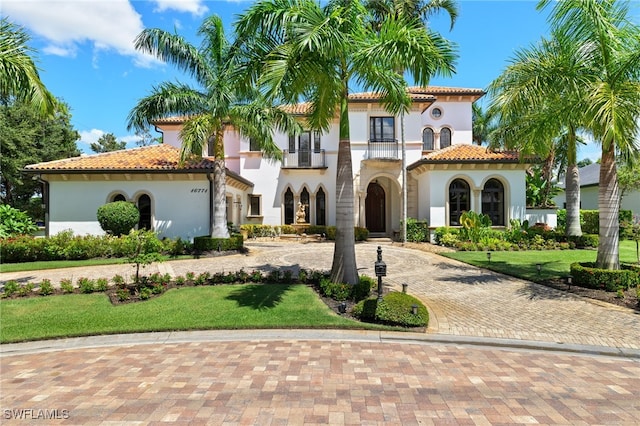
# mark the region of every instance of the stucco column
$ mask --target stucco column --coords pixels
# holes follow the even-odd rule
[[[357,211],[358,217],[356,218],[356,222],[358,227],[365,227],[364,221],[365,219],[365,203],[366,193],[362,191],[358,191],[357,196],[358,194],[358,202]]]
[[[481,195],[482,191],[481,189],[474,188],[472,191],[473,197],[472,197],[470,209],[475,212],[480,214],[482,212]]]

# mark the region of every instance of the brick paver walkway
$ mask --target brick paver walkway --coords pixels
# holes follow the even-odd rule
[[[137,336],[112,336],[0,346],[0,423],[63,424],[396,424],[575,424],[640,425],[640,315],[614,306],[597,304],[525,281],[520,281],[427,253],[384,244],[383,258],[389,267],[385,285],[399,289],[402,283],[409,283],[409,292],[424,300],[432,314],[431,330],[410,342],[410,336],[385,337],[371,332],[291,331],[239,332],[204,332],[204,339],[197,333],[159,333]],[[333,247],[329,244],[282,244],[275,242],[254,242],[250,254],[151,265],[151,269],[176,275],[194,272],[281,267],[329,269]],[[132,273],[129,265],[83,269],[0,275],[0,280],[15,279],[38,281],[44,275],[56,282],[71,275],[93,277]],[[357,244],[359,272],[372,276],[377,244]],[[621,350],[617,357],[558,351],[564,346],[573,348]],[[499,345],[520,340],[528,349],[508,348]],[[451,338],[449,343],[429,341],[429,337]],[[556,351],[532,349],[536,343]],[[473,346],[464,344],[464,339],[476,339]]]

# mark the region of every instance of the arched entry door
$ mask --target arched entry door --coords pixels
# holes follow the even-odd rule
[[[369,184],[367,190],[367,194],[365,202],[366,226],[369,232],[386,232],[385,207],[385,193],[382,187],[375,181]]]

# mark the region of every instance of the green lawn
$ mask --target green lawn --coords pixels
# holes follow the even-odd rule
[[[390,329],[370,324],[362,323],[343,318],[330,310],[309,287],[302,285],[269,284],[263,285],[248,284],[244,285],[224,285],[208,287],[188,287],[170,290],[159,297],[142,302],[113,306],[105,294],[79,294],[4,300],[0,302],[0,343],[66,337],[104,334],[159,331],[205,329],[303,328],[345,328]]]
[[[470,264],[532,281],[542,281],[551,279],[568,277],[570,264],[574,262],[595,262],[597,253],[595,250],[557,250],[541,251],[533,250],[531,251],[497,251],[491,252],[491,261],[489,262],[486,251],[478,252],[466,251],[443,253],[443,255]],[[620,257],[622,262],[637,262],[635,241],[622,241],[620,245]],[[542,266],[539,275],[536,266],[537,262]]]

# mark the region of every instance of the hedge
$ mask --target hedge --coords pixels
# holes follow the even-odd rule
[[[599,234],[599,210],[580,210],[580,216],[582,232],[588,234]],[[619,212],[619,222],[621,225],[621,232],[623,231],[622,224],[627,222],[631,222],[633,218],[633,212],[630,210],[621,210]],[[557,224],[559,228],[566,228],[566,209],[559,209],[557,212]]]
[[[619,289],[627,290],[626,289],[640,285],[640,268],[634,265],[622,264],[620,270],[597,269],[594,262],[578,263],[571,263],[570,272],[573,280],[573,284],[587,288],[598,289],[604,289],[607,291],[616,291]]]
[[[243,236],[240,234],[230,235],[230,238],[213,238],[210,236],[200,236],[194,238],[194,249],[201,252],[206,251],[213,251],[217,250],[220,251],[241,250],[243,247]]]

